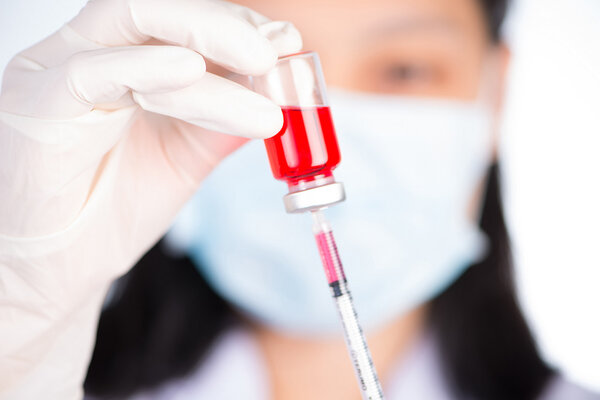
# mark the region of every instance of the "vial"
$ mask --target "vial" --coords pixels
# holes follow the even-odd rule
[[[274,68],[264,75],[252,78],[252,86],[256,92],[269,98],[281,107],[284,119],[283,128],[274,136],[264,141],[272,173],[275,178],[287,182],[288,192],[284,197],[284,204],[287,212],[293,213],[318,210],[343,201],[345,197],[343,184],[335,181],[333,171],[340,162],[341,157],[329,106],[326,97],[325,85],[318,55],[314,52],[304,52],[281,57],[277,62]]]

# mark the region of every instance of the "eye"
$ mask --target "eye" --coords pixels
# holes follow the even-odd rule
[[[402,64],[393,64],[383,69],[383,78],[387,81],[394,84],[421,84],[433,80],[433,69],[427,65],[404,63]]]

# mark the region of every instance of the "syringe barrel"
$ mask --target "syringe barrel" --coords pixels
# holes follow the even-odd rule
[[[321,211],[315,211],[311,213],[313,218],[313,229],[329,285],[341,320],[343,325],[346,343],[352,361],[363,399],[367,400],[378,400],[383,399],[383,394],[363,331],[358,321],[358,317],[354,307],[351,294],[330,225]]]
[[[382,389],[378,379],[369,349],[363,332],[358,322],[358,318],[353,303],[350,291],[347,286],[347,282],[345,280],[340,286],[341,295],[334,297],[337,308],[344,327],[345,340],[352,360],[363,398],[366,400],[381,400],[384,398]]]

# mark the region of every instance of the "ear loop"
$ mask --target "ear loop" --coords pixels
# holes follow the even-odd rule
[[[478,92],[475,103],[482,108],[490,115],[490,125],[488,128],[490,131],[490,144],[489,153],[490,167],[493,163],[498,161],[498,152],[500,137],[500,118],[499,108],[496,103],[501,89],[499,80],[497,79],[499,71],[500,55],[497,49],[493,48],[486,51],[482,67]],[[489,178],[489,172],[486,173],[482,184],[481,199],[475,207],[474,216],[478,222],[481,220],[485,198],[485,189],[487,186]]]
[[[495,48],[487,50],[484,58],[480,77],[478,93],[475,102],[479,104],[487,109],[492,115],[492,123],[496,128],[493,129],[494,143],[497,144],[498,135],[497,128],[500,118],[498,99],[502,90],[498,79],[500,68],[500,52]]]

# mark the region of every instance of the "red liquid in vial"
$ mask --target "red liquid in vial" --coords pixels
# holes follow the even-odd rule
[[[319,106],[306,108],[294,107],[282,107],[284,118],[284,124],[280,132],[273,137],[265,140],[265,144],[273,175],[277,179],[287,181],[288,185],[294,185],[301,181],[309,181],[318,176],[330,176],[332,170],[340,163],[340,153],[333,125],[329,107]]]

